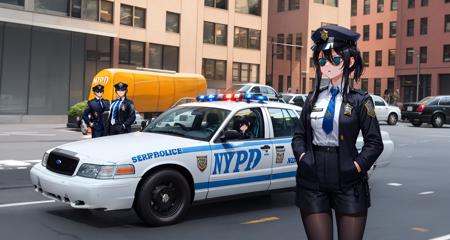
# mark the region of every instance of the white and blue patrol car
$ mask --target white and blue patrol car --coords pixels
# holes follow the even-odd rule
[[[154,120],[141,132],[98,138],[66,144],[49,150],[45,153],[41,164],[35,165],[31,170],[31,179],[36,191],[41,192],[44,196],[70,204],[73,208],[114,210],[134,208],[139,217],[147,224],[155,226],[171,224],[180,220],[193,202],[229,196],[283,189],[292,189],[295,185],[296,163],[291,147],[293,129],[302,109],[298,106],[274,102],[258,101],[235,101],[234,96],[223,96],[229,101],[216,101],[216,96],[202,97],[198,98],[203,101],[181,105],[167,111]],[[247,126],[242,129],[242,122],[247,122]]]

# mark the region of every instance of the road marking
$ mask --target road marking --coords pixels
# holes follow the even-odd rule
[[[441,236],[436,238],[428,239],[431,240],[450,240],[450,234],[447,235],[443,236]]]
[[[399,148],[400,147],[408,146],[410,144],[399,144]]]
[[[419,232],[428,232],[431,230],[429,229],[428,229],[420,227],[414,227],[412,228],[411,229],[411,230]]]
[[[30,168],[36,164],[41,162],[42,161],[37,159],[35,160],[0,160],[0,170],[17,170]]]
[[[19,206],[33,205],[37,204],[52,203],[56,201],[54,200],[47,200],[43,201],[39,201],[27,202],[16,203],[4,204],[0,204],[0,208],[12,207]]]
[[[268,218],[263,218],[255,220],[244,222],[240,224],[242,224],[246,225],[253,224],[261,223],[265,222],[274,221],[280,220],[280,218],[276,217],[266,217]]]
[[[436,193],[433,191],[425,191],[427,192],[422,192],[418,194],[420,195],[428,195]]]
[[[428,232],[431,230],[427,228],[418,227],[414,227],[412,228],[411,229],[411,230],[419,232]]]
[[[403,185],[404,184],[396,183],[388,183],[385,185],[391,186],[398,187]]]
[[[14,135],[19,136],[56,136],[56,134],[39,133],[37,132],[28,132],[16,131],[14,132],[0,132],[0,136],[10,136]]]

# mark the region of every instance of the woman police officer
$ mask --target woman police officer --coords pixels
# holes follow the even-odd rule
[[[296,126],[292,143],[292,147],[298,164],[296,181],[297,182],[296,205],[299,207],[303,223],[308,239],[333,239],[333,222],[331,209],[335,210],[339,240],[363,239],[367,214],[367,210],[370,206],[370,198],[367,177],[367,172],[382,152],[383,146],[379,125],[374,111],[374,107],[371,97],[365,92],[349,88],[351,75],[354,82],[358,81],[363,71],[363,65],[360,53],[356,46],[360,34],[339,26],[324,26],[316,30],[311,37],[314,42],[313,51],[313,59],[316,70],[316,81],[315,88],[307,98],[300,118]],[[360,130],[365,141],[362,150],[359,154],[355,144]],[[330,79],[328,86],[320,87],[322,76]]]

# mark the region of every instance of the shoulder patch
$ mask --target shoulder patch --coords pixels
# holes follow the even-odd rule
[[[370,98],[368,99],[367,99],[364,105],[367,111],[367,113],[370,117],[374,118],[376,116],[375,111],[374,105],[372,99]]]

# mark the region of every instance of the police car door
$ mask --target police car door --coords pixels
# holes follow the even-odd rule
[[[270,117],[272,128],[271,134],[272,138],[272,142],[274,147],[272,151],[274,156],[272,166],[272,177],[270,189],[276,189],[294,187],[295,185],[295,178],[297,166],[291,145],[295,123],[298,118],[297,114],[292,109],[274,108],[267,107],[267,110]]]
[[[220,139],[221,133],[211,146],[212,152],[212,163],[209,187],[208,198],[211,198],[230,195],[267,190],[270,183],[270,179],[272,160],[272,147],[268,132],[269,132],[268,126],[264,121],[262,109],[258,107],[237,111],[225,125],[222,132],[228,130],[235,130],[246,129],[245,139],[240,139],[223,142]],[[250,126],[242,127],[240,124],[245,120],[250,120]]]

